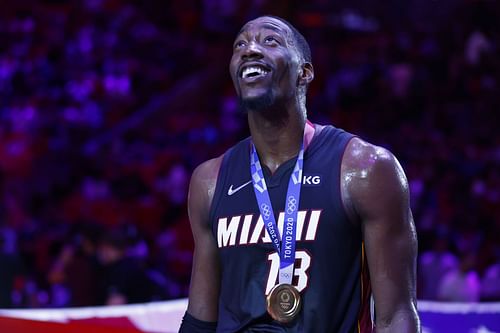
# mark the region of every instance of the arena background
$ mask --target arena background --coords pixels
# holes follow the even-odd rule
[[[191,171],[202,161],[217,156],[248,134],[245,118],[240,114],[228,71],[232,41],[243,22],[263,14],[274,14],[288,19],[305,35],[311,45],[316,76],[308,95],[308,116],[313,122],[334,124],[391,150],[399,159],[409,178],[411,202],[419,239],[418,298],[426,332],[500,332],[500,138],[498,134],[500,97],[500,3],[496,1],[448,0],[369,1],[195,0],[169,1],[78,0],[2,0],[0,10],[0,308],[22,310],[1,310],[0,332],[69,331],[70,318],[123,317],[158,314],[159,326],[130,325],[111,320],[117,332],[138,329],[162,332],[169,326],[173,332],[185,307],[191,265],[192,239],[186,212],[186,195]],[[44,323],[13,318],[65,321],[48,329]],[[165,313],[175,313],[171,320]]]

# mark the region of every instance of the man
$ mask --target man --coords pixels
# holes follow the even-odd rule
[[[251,136],[237,144],[223,155],[200,165],[193,173],[189,190],[188,207],[195,244],[193,268],[188,308],[179,332],[373,332],[372,317],[377,332],[419,332],[420,326],[416,308],[415,283],[417,240],[409,203],[408,184],[401,166],[390,152],[333,127],[312,124],[306,120],[305,93],[314,76],[309,48],[303,36],[284,19],[264,15],[246,24],[237,35],[229,70],[242,107],[246,108]],[[375,313],[370,313],[370,296],[373,292]]]
[[[14,254],[7,251],[5,244],[7,243],[5,236],[0,228],[0,299],[0,308],[9,308],[13,307],[12,296],[12,291],[14,290],[16,277],[21,276],[25,273],[25,266],[21,258]]]

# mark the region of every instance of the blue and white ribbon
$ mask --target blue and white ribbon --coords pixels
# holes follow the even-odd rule
[[[272,205],[267,188],[261,164],[254,144],[252,144],[250,160],[251,160],[250,166],[255,195],[263,221],[271,241],[280,257],[279,283],[286,283],[291,284],[293,276],[295,256],[296,234],[296,230],[298,210],[300,199],[300,193],[302,178],[304,147],[302,144],[295,166],[289,181],[285,204],[284,214],[283,239],[281,236],[276,221]]]

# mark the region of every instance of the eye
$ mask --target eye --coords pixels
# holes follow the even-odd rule
[[[265,36],[264,43],[268,44],[272,44],[275,43],[280,44],[279,40],[276,37],[272,36],[267,36],[266,38]]]
[[[237,49],[246,45],[246,42],[242,41],[244,40],[240,40],[234,43],[234,48]]]

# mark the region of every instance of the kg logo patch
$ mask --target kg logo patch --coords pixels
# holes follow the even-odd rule
[[[317,175],[304,175],[302,178],[302,184],[305,186],[320,186],[321,184],[322,179],[321,175],[315,174]]]

